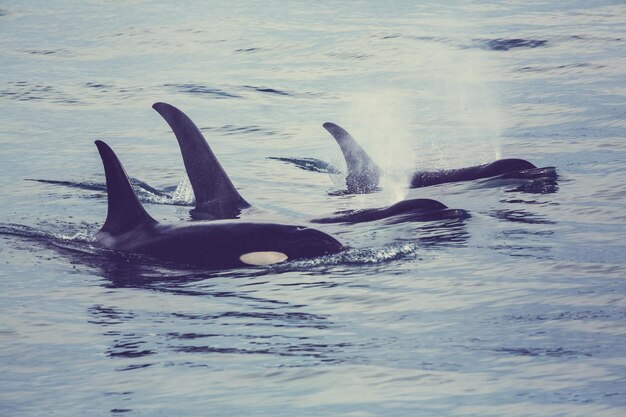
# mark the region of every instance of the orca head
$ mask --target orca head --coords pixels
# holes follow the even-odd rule
[[[165,249],[158,251],[168,257],[172,256],[187,263],[215,267],[229,267],[245,265],[267,265],[280,263],[289,260],[313,258],[336,253],[344,249],[341,243],[326,233],[306,227],[273,223],[264,223],[229,221],[190,222],[182,226],[168,226],[161,230],[162,236],[167,235],[166,239],[160,238],[156,243]]]
[[[321,231],[307,227],[301,226],[286,226],[281,233],[277,233],[272,237],[268,243],[271,251],[282,253],[286,255],[288,259],[310,258],[337,253],[345,249],[341,243],[331,236]]]

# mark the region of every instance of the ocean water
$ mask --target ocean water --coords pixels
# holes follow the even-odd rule
[[[247,2],[39,1],[0,1],[0,386],[0,415],[5,416],[614,416],[626,416],[626,82],[626,6],[622,1],[376,2]],[[407,198],[432,198],[470,213],[470,218],[456,221],[316,225],[351,248],[340,256],[219,272],[188,270],[100,250],[91,239],[107,215],[103,171],[93,140],[103,139],[116,150],[130,176],[170,195],[137,188],[148,211],[160,221],[189,221],[190,197],[177,144],[167,125],[150,106],[157,101],[172,103],[194,118],[239,191],[255,208],[242,217],[298,224],[341,210],[383,206]],[[555,182],[476,181],[409,190],[404,185],[411,168],[444,169],[483,163],[502,157],[526,158],[538,166],[556,166],[559,178]],[[322,160],[343,171],[339,147],[320,125],[335,121],[352,133],[386,173],[381,192],[358,196],[342,195],[343,177],[314,162],[307,170],[273,158]]]

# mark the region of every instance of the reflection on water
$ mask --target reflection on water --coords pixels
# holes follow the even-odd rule
[[[502,209],[504,210],[495,210],[490,213],[493,217],[511,222],[531,224],[556,224],[556,222],[551,220],[546,219],[541,216],[528,211],[520,209],[514,210]]]
[[[309,331],[327,330],[337,326],[326,317],[301,311],[303,307],[282,305],[275,307],[275,311],[258,312],[234,311],[223,311],[207,314],[172,313],[168,314],[164,312],[153,317],[140,316],[130,311],[122,311],[112,306],[95,305],[87,310],[93,318],[88,322],[102,327],[103,335],[111,339],[111,344],[104,353],[111,358],[142,359],[125,362],[129,364],[117,369],[123,371],[154,365],[149,359],[150,356],[173,352],[188,354],[197,354],[197,358],[189,357],[189,361],[202,363],[205,354],[272,355],[298,358],[291,366],[304,366],[310,359],[327,363],[340,361],[340,358],[351,345],[344,343],[316,343],[314,338],[303,335]],[[178,329],[161,333],[136,333],[123,330],[130,322],[147,320],[155,326],[167,322],[167,328]],[[250,300],[243,298],[239,307],[243,310],[249,308]],[[221,294],[205,294],[206,297],[221,297]]]
[[[484,44],[486,48],[496,51],[507,51],[514,48],[534,48],[546,46],[548,42],[547,40],[517,39],[503,39],[499,38],[497,39],[479,40],[477,43]]]
[[[533,194],[550,194],[558,191],[558,176],[555,167],[546,167],[513,172],[505,174],[479,181],[475,187],[480,188],[506,187],[507,192],[519,192]]]

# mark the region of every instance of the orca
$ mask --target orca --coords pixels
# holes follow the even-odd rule
[[[250,207],[249,203],[239,194],[198,128],[187,115],[173,106],[165,103],[155,103],[152,107],[162,116],[172,129],[177,139],[184,163],[195,197],[195,208],[189,212],[194,219],[228,219],[238,217],[242,210]]]
[[[152,106],[166,121],[176,136],[196,199],[196,206],[190,213],[192,219],[220,219],[237,217],[243,209],[249,208],[250,204],[240,196],[212,151],[203,135],[191,119],[179,109],[167,103],[157,102]],[[467,211],[451,209],[437,201],[428,199],[413,199],[400,202],[388,207],[339,212],[332,216],[311,220],[316,223],[359,223],[399,216],[407,221],[426,221],[442,218],[450,218],[456,214],[461,217],[467,217]],[[337,140],[352,168],[347,178],[348,183],[356,193],[370,192],[377,188],[380,175],[380,170],[358,144],[350,138],[344,142]]]
[[[346,184],[348,192],[352,194],[359,194],[370,193],[378,190],[381,173],[380,169],[363,149],[346,130],[333,123],[328,122],[323,124],[323,127],[333,136],[340,147],[346,163],[348,171],[346,178]]]
[[[429,172],[415,172],[410,181],[410,188],[416,188],[452,182],[469,181],[473,180],[493,177],[508,174],[511,178],[513,173],[520,172],[520,176],[525,174],[521,171],[526,171],[538,168],[528,161],[521,159],[501,159],[493,162],[476,166],[454,169]]]
[[[459,209],[451,209],[438,201],[430,199],[412,199],[401,201],[385,208],[371,208],[359,210],[350,210],[337,213],[333,216],[311,220],[312,223],[356,223],[367,222],[377,220],[386,220],[386,223],[392,224],[409,221],[431,221],[449,219],[461,219],[468,218],[469,214],[465,210]]]
[[[322,125],[333,137],[340,147],[347,165],[348,173],[346,180],[347,192],[353,194],[359,194],[372,192],[378,189],[381,173],[380,169],[357,142],[346,130],[334,123],[327,122]],[[417,188],[452,182],[467,181],[498,176],[506,174],[513,175],[517,172],[523,179],[527,171],[537,169],[535,165],[523,159],[502,159],[482,165],[456,169],[436,171],[418,171],[412,174],[409,184],[409,188]]]
[[[341,243],[332,237],[318,230],[301,226],[267,223],[249,223],[234,221],[190,222],[179,224],[161,224],[148,214],[136,196],[124,168],[114,152],[106,143],[99,140],[95,142],[103,162],[107,186],[108,208],[106,220],[95,236],[96,241],[106,248],[121,251],[142,254],[168,262],[212,269],[222,269],[239,267],[247,265],[268,265],[294,259],[311,258],[341,252],[344,248]]]

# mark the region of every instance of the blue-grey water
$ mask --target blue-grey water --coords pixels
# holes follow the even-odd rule
[[[626,5],[621,1],[572,1],[326,2],[31,1],[0,1],[0,416],[19,416],[602,416],[626,416]],[[150,106],[157,101],[169,102],[189,114],[197,123],[242,195],[256,208],[242,217],[301,224],[338,210],[383,206],[404,198],[433,198],[472,215],[459,221],[317,225],[351,248],[341,255],[278,265],[218,272],[190,271],[101,250],[91,240],[107,215],[103,171],[93,140],[102,138],[114,148],[131,176],[161,190],[178,190],[173,198],[138,189],[149,213],[161,221],[189,221],[190,198],[176,141],[168,126]],[[320,124],[333,120],[348,129],[386,171],[383,191],[365,196],[342,196],[343,175],[307,171],[272,158],[318,158],[342,169],[340,149]],[[482,163],[501,157],[525,158],[540,166],[557,166],[558,181],[545,184],[479,181],[405,190],[406,173],[412,168],[443,169]]]

